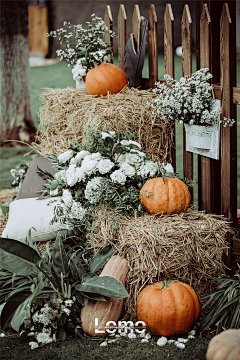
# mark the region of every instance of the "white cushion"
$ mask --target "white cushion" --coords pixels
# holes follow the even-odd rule
[[[59,201],[60,197],[55,198],[49,198],[41,200],[37,200],[37,198],[29,198],[16,200],[12,202],[9,207],[9,216],[7,224],[1,236],[7,238],[18,240],[22,242],[25,242],[27,236],[30,228],[34,227],[37,230],[31,229],[31,234],[33,242],[40,241],[45,241],[55,239],[57,235],[58,230],[63,229],[67,229],[67,226],[58,222],[51,225],[48,223],[54,218],[54,207],[58,204],[64,205]],[[48,205],[47,204],[53,199],[58,200]]]

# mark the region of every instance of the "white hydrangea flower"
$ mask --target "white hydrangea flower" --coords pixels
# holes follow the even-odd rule
[[[78,182],[80,182],[84,180],[86,175],[82,168],[83,167],[77,167],[75,171],[75,175],[77,179]]]
[[[123,164],[121,163],[125,162],[125,158],[126,158],[125,154],[119,154],[121,155],[115,154],[116,159],[115,162],[116,160],[119,164]]]
[[[70,217],[73,218],[80,220],[82,220],[86,214],[87,212],[87,210],[83,208],[81,204],[75,201],[72,204],[71,208]]]
[[[83,59],[79,58],[81,59],[78,59],[76,65],[73,67],[72,72],[74,81],[75,80],[80,80],[78,81],[82,80],[83,75],[84,76],[86,76],[87,68],[87,67],[82,65],[82,61]]]
[[[110,175],[110,179],[111,178],[113,182],[120,183],[122,185],[124,185],[126,181],[126,177],[124,173],[120,170],[116,170]]]
[[[120,145],[127,146],[130,144],[129,140],[124,140],[126,139],[122,140],[121,141],[120,143],[122,144]]]
[[[63,192],[62,199],[64,202],[64,203],[67,207],[71,207],[72,203],[73,203],[73,199],[71,194],[69,190],[68,189],[64,189]]]
[[[166,172],[174,173],[174,171],[173,166],[169,163],[166,164],[162,163],[162,167],[164,168]]]
[[[126,176],[133,177],[135,174],[135,168],[128,163],[127,162],[123,162],[125,163],[122,163],[120,169]]]
[[[157,172],[159,169],[158,164],[151,161],[147,161],[146,163],[142,165],[140,169],[138,170],[137,174],[143,177],[150,176],[154,176]]]
[[[100,160],[97,166],[100,173],[103,174],[109,173],[112,168],[114,167],[114,163],[109,159],[104,159]]]
[[[142,162],[142,157],[141,159],[137,153],[128,153],[126,154],[125,155],[125,161],[132,165],[136,165],[137,163]]]
[[[102,183],[103,178],[101,177],[95,177],[89,181],[85,189],[85,197],[91,204],[95,204],[96,203],[100,200]]]
[[[141,145],[137,142],[132,140],[127,141],[130,143],[128,144],[132,144],[136,146],[140,149],[141,149]]]
[[[59,161],[59,162],[64,163],[68,161],[72,157],[73,153],[71,150],[67,150],[67,151],[61,154],[57,157]]]
[[[73,304],[74,303],[73,300],[69,299],[64,301],[65,306],[67,306],[71,307]]]
[[[64,312],[69,316],[71,312],[71,310],[67,308],[63,308],[62,311]]]
[[[146,157],[146,154],[136,149],[131,149],[130,152],[135,153],[136,153],[141,157]]]

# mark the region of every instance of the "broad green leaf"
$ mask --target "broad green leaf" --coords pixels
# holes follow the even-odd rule
[[[113,245],[109,244],[100,250],[89,262],[89,266],[90,272],[95,272],[100,269],[103,265],[105,265],[107,261],[111,258],[114,253],[115,253],[116,249]]]
[[[77,281],[82,281],[82,277],[85,273],[85,270],[83,266],[80,262],[76,256],[72,256],[70,259],[70,268],[72,275],[76,282]]]
[[[1,208],[4,216],[5,216],[9,213],[9,209],[10,203],[14,200],[12,199],[8,201],[2,204],[1,203]]]
[[[86,305],[88,300],[80,291],[75,291],[75,293],[74,293],[79,303],[83,305]]]
[[[82,293],[86,298],[98,301],[106,301],[105,297],[102,296],[98,294],[90,293],[82,292]]]
[[[44,287],[44,283],[41,279],[41,281],[32,294],[23,302],[21,304],[17,309],[15,312],[11,321],[11,324],[12,328],[18,332],[20,327],[30,308],[32,300],[41,293],[41,292]]]
[[[63,341],[65,341],[66,337],[66,333],[65,330],[60,330],[58,335],[60,340]]]
[[[95,277],[87,279],[86,280],[86,281],[81,284],[79,284],[75,285],[76,290],[85,292],[98,294],[109,297],[121,299],[129,296],[125,288],[122,284],[122,283],[115,279],[115,278],[108,276],[104,276],[100,277]]]
[[[32,293],[28,290],[23,290],[19,292],[18,292],[7,301],[2,310],[0,320],[1,318],[1,330],[3,330],[7,328],[10,325],[12,317],[13,317],[14,313],[21,303],[23,303],[31,294]]]
[[[38,253],[31,247],[16,240],[7,238],[0,238],[0,250],[1,266],[10,271],[19,275],[30,275],[36,272],[35,264],[37,264],[41,259]]]
[[[60,234],[58,234],[52,251],[52,262],[53,268],[55,272],[60,279],[61,276],[61,272],[63,275],[63,277],[68,277],[69,272],[68,261],[67,257]]]

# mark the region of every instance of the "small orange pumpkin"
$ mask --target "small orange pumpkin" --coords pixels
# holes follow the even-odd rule
[[[107,63],[102,63],[97,67],[92,69],[87,73],[86,80],[86,89],[89,95],[94,95],[101,96],[106,96],[108,92],[112,94],[120,92],[128,83],[128,79],[127,76],[123,70],[117,66],[113,64]]]
[[[171,281],[159,282],[148,286],[141,291],[137,299],[136,306],[136,315],[138,320],[145,322],[147,331],[152,335],[161,336],[170,336],[176,334],[178,335],[187,333],[199,316],[200,310],[200,303],[197,295],[193,289],[187,284],[177,281]]]
[[[187,186],[184,182],[177,178],[173,178],[167,177],[164,185],[163,177],[159,177],[148,180],[141,189],[139,197],[140,201],[148,213],[153,214],[165,215],[168,214],[180,213],[181,211],[185,211],[190,205],[191,196]]]

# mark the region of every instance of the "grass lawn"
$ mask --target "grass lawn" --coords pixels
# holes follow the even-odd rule
[[[174,345],[170,343],[160,348],[156,343],[157,339],[153,338],[147,343],[141,343],[140,339],[133,340],[122,338],[116,343],[109,344],[105,347],[99,347],[104,340],[85,336],[83,340],[78,339],[72,336],[63,342],[53,343],[49,345],[45,345],[36,349],[32,350],[28,344],[22,342],[15,336],[4,337],[0,339],[1,355],[1,360],[51,360],[71,360],[75,359],[84,360],[96,360],[103,359],[114,360],[118,359],[131,360],[154,359],[163,360],[204,360],[206,353],[208,344],[214,334],[189,340],[186,345],[185,349],[179,349]]]

